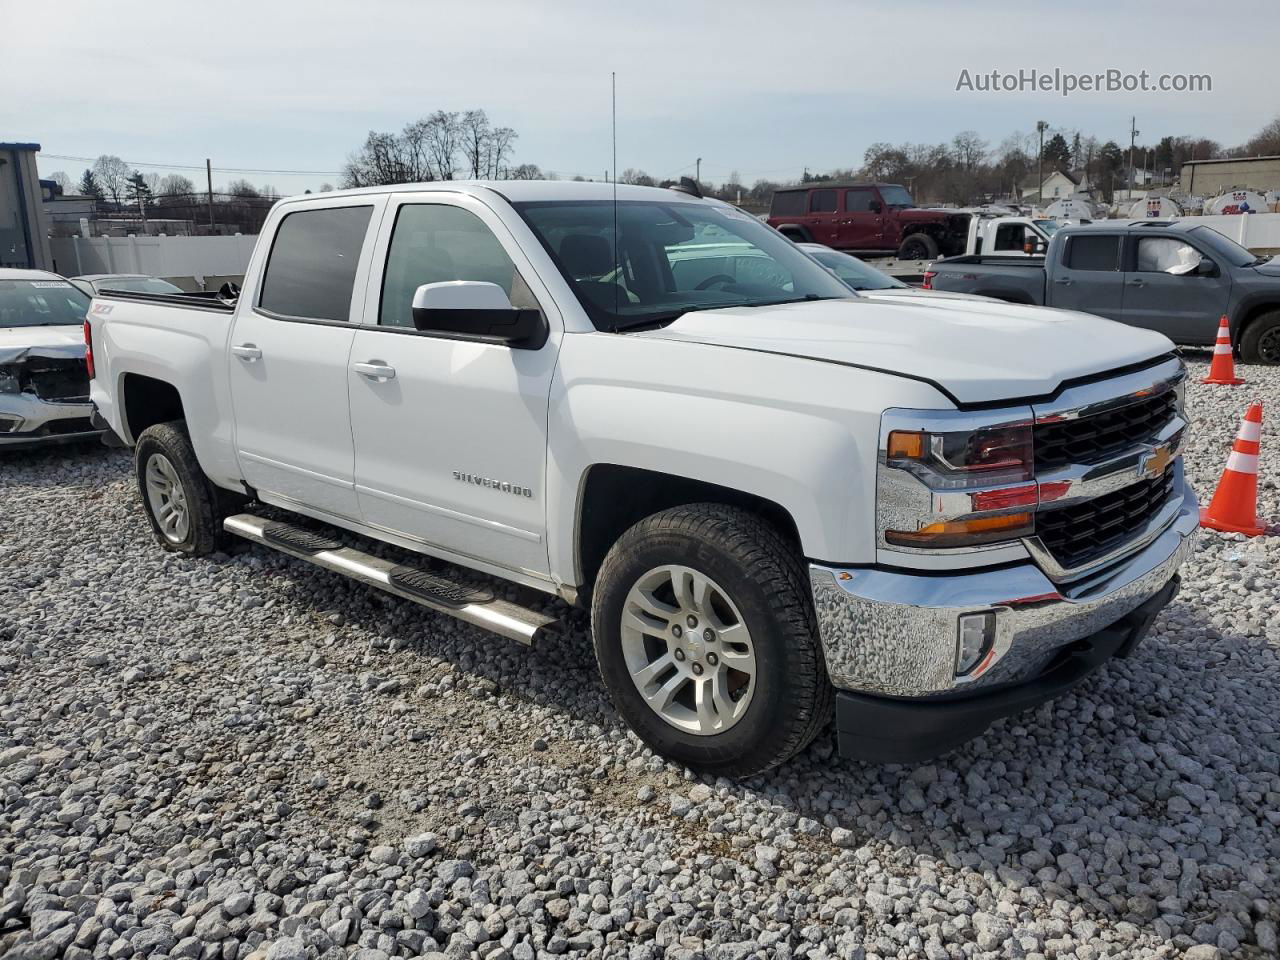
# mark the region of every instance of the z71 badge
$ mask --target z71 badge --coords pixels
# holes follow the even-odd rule
[[[465,483],[474,484],[499,491],[529,498],[533,498],[533,492],[530,488],[507,482],[459,471],[453,471],[452,475],[455,480]]]

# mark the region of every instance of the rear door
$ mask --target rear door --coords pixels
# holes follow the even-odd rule
[[[251,267],[262,279],[248,297],[241,299],[230,336],[229,379],[235,422],[235,447],[243,478],[257,490],[328,515],[359,519],[354,483],[354,458],[347,399],[347,359],[361,311],[369,267],[368,255],[386,198],[345,198],[302,205],[280,217],[264,262]]]
[[[883,236],[883,209],[877,191],[871,187],[857,187],[844,190],[843,206],[844,212],[840,222],[838,242],[836,246],[849,249],[866,250],[884,249],[886,245]]]
[[[1212,257],[1182,236],[1136,234],[1129,237],[1130,250],[1124,288],[1123,322],[1160,332],[1180,343],[1206,343],[1214,337],[1220,316],[1226,312],[1230,294],[1231,277]],[[1210,275],[1199,274],[1196,269],[1202,258],[1215,263],[1216,271]]]
[[[422,544],[459,561],[477,560],[537,579],[546,577],[545,488],[548,397],[563,326],[552,300],[501,219],[477,198],[444,192],[394,195],[389,204],[373,258],[376,265],[368,290],[364,324],[355,334],[344,390],[349,390],[357,496],[365,522]],[[543,310],[551,329],[549,340],[540,349],[532,350],[415,330],[410,305],[419,285],[456,280],[483,281],[499,284],[517,307]],[[367,375],[368,365],[375,365],[384,375]]]
[[[839,211],[839,191],[832,188],[812,189],[809,193],[808,211],[805,223],[814,242],[834,246],[838,243],[839,225],[842,215]]]
[[[1046,302],[1049,306],[1086,312],[1117,320],[1122,319],[1125,275],[1121,268],[1122,235],[1118,233],[1098,233],[1087,231],[1067,236],[1060,261],[1046,270]]]

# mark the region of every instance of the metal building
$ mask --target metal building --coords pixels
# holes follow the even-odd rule
[[[1246,187],[1262,193],[1280,188],[1280,156],[1261,156],[1255,157],[1188,161],[1182,165],[1179,180],[1180,187],[1186,194],[1207,197],[1212,197],[1231,187]]]
[[[40,144],[0,142],[0,267],[51,269],[52,261],[36,160]]]

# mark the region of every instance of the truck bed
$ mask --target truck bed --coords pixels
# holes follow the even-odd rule
[[[235,301],[223,299],[216,292],[166,293],[105,289],[94,295],[97,300],[124,300],[159,305],[175,306],[231,314],[235,308]]]

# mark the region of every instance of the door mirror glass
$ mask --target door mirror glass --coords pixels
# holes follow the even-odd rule
[[[878,214],[882,212],[883,207],[881,201],[877,200],[871,200],[868,204],[868,211],[874,214]]]
[[[546,342],[548,330],[546,322],[540,311],[531,309],[522,310],[513,307],[507,293],[496,283],[481,281],[445,281],[421,285],[416,288],[412,303],[412,315],[415,329],[421,332],[502,344],[521,349],[538,349]]]
[[[1206,257],[1202,257],[1196,266],[1196,273],[1201,276],[1216,276],[1218,272],[1215,262]]]

